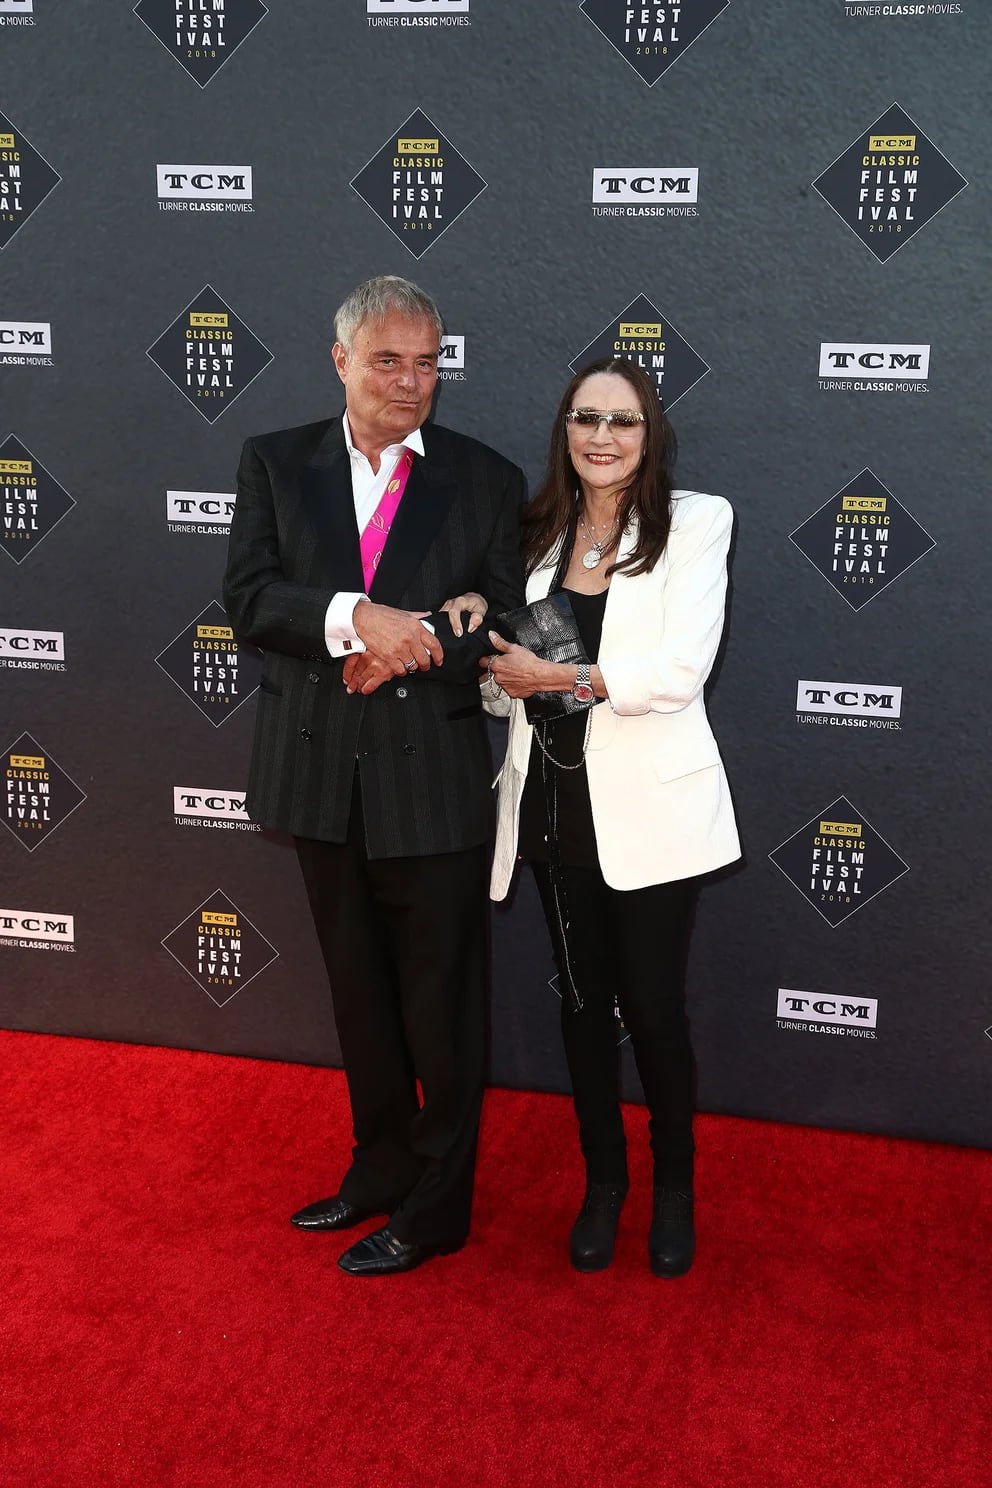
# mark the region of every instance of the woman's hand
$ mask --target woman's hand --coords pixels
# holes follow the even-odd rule
[[[488,609],[488,604],[484,597],[476,592],[471,591],[447,600],[441,607],[441,611],[449,613],[449,621],[452,631],[456,637],[462,637],[464,614],[468,615],[467,633],[471,634],[480,627]]]
[[[575,668],[542,660],[526,648],[508,642],[491,630],[488,635],[496,654],[482,661],[494,683],[512,698],[526,698],[540,691],[570,691],[575,682]]]

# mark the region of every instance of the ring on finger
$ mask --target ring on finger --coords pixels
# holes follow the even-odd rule
[[[409,674],[418,669],[418,664],[416,660],[412,659],[405,662],[405,669]]]

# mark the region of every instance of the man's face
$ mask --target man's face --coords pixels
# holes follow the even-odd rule
[[[384,446],[397,441],[422,424],[429,412],[437,378],[439,339],[435,327],[426,318],[413,319],[392,311],[380,322],[368,320],[357,329],[350,350],[336,342],[331,352],[338,374],[345,386],[349,421],[355,438]]]

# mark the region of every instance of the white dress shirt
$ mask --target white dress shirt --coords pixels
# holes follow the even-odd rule
[[[343,432],[350,461],[352,488],[357,528],[360,535],[376,511],[399,458],[406,448],[422,458],[425,453],[420,428],[415,429],[400,442],[387,446],[381,453],[378,473],[373,472],[369,459],[353,444],[347,412],[342,417]],[[364,651],[365,647],[354,628],[353,617],[356,606],[360,601],[368,599],[367,594],[339,591],[333,597],[326,611],[324,627],[325,641],[331,657],[340,657],[350,653]]]

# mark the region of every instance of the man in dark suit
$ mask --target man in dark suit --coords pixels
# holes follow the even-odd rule
[[[345,389],[345,415],[247,440],[242,454],[225,583],[225,602],[236,637],[265,652],[246,805],[254,822],[293,834],[329,979],[351,1101],[355,1146],[338,1193],[292,1216],[301,1229],[338,1230],[379,1215],[388,1222],[346,1251],[338,1263],[352,1274],[390,1274],[459,1248],[467,1238],[484,1075],[487,969],[487,844],[491,822],[490,759],[477,679],[486,631],[456,635],[440,607],[447,598],[475,589],[497,614],[524,599],[517,525],[525,484],[521,470],[492,449],[427,421],[436,384],[441,320],[434,302],[413,284],[390,275],[358,286],[336,314],[333,361]]]

